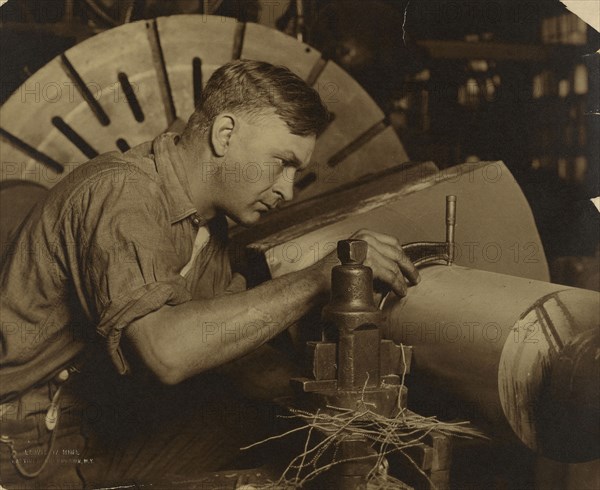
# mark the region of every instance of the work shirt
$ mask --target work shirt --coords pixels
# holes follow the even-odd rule
[[[225,291],[232,277],[226,250],[227,223],[222,215],[207,222],[199,218],[192,203],[185,167],[177,151],[175,135],[167,133],[124,154],[113,152],[102,155],[80,166],[62,179],[32,211],[13,239],[12,246],[3,257],[0,271],[1,303],[1,321],[0,402],[50,378],[84,350],[87,345],[100,342],[120,374],[129,373],[130,365],[121,346],[123,330],[134,321],[167,305],[177,305],[195,298],[209,298]]]

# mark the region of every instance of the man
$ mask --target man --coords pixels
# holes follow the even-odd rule
[[[226,434],[210,416],[221,403],[244,403],[220,384],[207,382],[212,369],[252,352],[327,299],[333,261],[324,259],[312,266],[245,291],[240,277],[231,273],[226,252],[227,218],[245,226],[258,222],[262,214],[293,197],[294,177],[308,167],[317,135],[327,123],[328,113],[316,92],[286,69],[255,61],[234,61],[218,69],[205,86],[202,101],[181,135],[165,134],[124,154],[111,152],[86,163],[62,180],[29,215],[2,264],[2,362],[0,368],[2,414],[1,477],[2,485],[44,485],[60,483],[150,481],[161,471],[187,475],[190,465],[210,470],[231,461]],[[405,276],[414,284],[419,275],[401,250],[397,238],[366,231],[355,234],[370,244],[367,262],[376,278],[388,284],[398,295],[406,294]],[[239,170],[250,163],[259,169],[258,178],[240,179]],[[239,326],[252,326],[256,335],[230,335]],[[206,335],[208,326],[219,325],[225,335]],[[200,411],[206,419],[201,422],[190,420]],[[92,417],[85,407],[102,412]],[[133,375],[118,379],[113,373]],[[161,386],[143,378],[159,379]],[[198,463],[203,450],[205,465]]]

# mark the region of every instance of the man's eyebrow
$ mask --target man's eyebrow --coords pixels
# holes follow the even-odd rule
[[[281,156],[282,159],[286,161],[286,163],[292,164],[294,167],[298,168],[302,166],[303,164],[293,151],[286,151],[282,152],[279,152]]]

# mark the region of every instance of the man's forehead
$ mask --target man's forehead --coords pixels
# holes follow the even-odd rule
[[[267,145],[268,150],[276,156],[282,158],[298,167],[303,168],[307,166],[315,146],[316,136],[303,136],[293,134],[287,124],[274,110],[270,109],[259,114],[250,115],[246,114],[241,116],[246,126],[251,132],[256,140]]]

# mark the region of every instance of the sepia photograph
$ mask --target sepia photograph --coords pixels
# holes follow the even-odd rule
[[[600,0],[0,0],[0,490],[596,490],[600,488]]]

